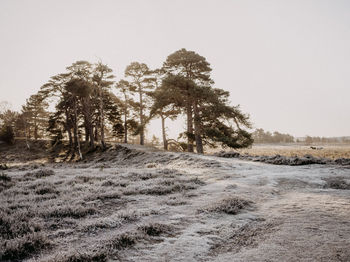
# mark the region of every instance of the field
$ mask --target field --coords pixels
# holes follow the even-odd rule
[[[184,153],[164,152],[151,148],[128,145],[116,145],[103,152],[97,152],[88,156],[84,161],[75,163],[50,163],[44,160],[39,150],[32,154],[23,154],[16,159],[16,152],[21,149],[1,151],[1,161],[7,160],[10,168],[0,172],[0,261],[64,261],[69,262],[78,261],[350,261],[350,229],[350,167],[328,165],[278,166],[247,161]]]
[[[261,156],[262,155],[270,156],[275,155],[287,156],[289,157],[294,156],[298,156],[311,155],[315,157],[327,158],[331,159],[344,158],[350,158],[350,145],[341,145],[343,144],[335,145],[309,145],[287,144],[282,145],[270,144],[256,144],[252,148],[239,150],[240,153],[244,154],[257,155]],[[313,150],[311,147],[317,148]]]

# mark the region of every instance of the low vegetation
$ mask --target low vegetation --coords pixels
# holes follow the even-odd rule
[[[199,210],[199,212],[220,213],[224,213],[232,215],[236,215],[244,209],[252,206],[252,202],[248,200],[237,197],[229,197],[231,198],[226,198],[212,205]]]
[[[150,236],[170,235],[172,235],[174,231],[174,228],[171,226],[165,224],[155,223],[151,223],[151,224],[139,226],[139,230]]]
[[[32,172],[27,172],[24,176],[24,177],[37,178],[44,178],[49,176],[53,176],[55,174],[53,170],[47,169],[40,169],[40,170]]]
[[[324,186],[324,188],[338,189],[345,190],[350,190],[350,182],[344,179],[346,178],[342,177],[336,176],[338,177],[332,177],[325,179],[326,183]]]

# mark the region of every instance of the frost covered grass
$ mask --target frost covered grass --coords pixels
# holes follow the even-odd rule
[[[38,233],[34,233],[32,234],[27,234],[22,237],[17,238],[4,241],[2,245],[1,244],[0,259],[2,261],[17,261],[25,258],[39,252],[39,251],[50,246],[50,243],[46,236]]]
[[[42,227],[32,219],[32,214],[23,210],[12,210],[9,208],[2,207],[0,211],[0,261],[13,261],[25,258],[42,250],[50,246],[50,243],[46,235],[42,233]]]
[[[350,190],[350,182],[348,181],[343,177],[338,176],[336,177],[330,177],[325,179],[326,183],[324,186],[324,188],[338,189],[345,190]]]
[[[205,184],[199,179],[180,172],[175,169],[159,168],[158,164],[129,169],[127,165],[120,168],[110,168],[110,162],[103,163],[104,168],[100,168],[101,161],[96,165],[89,162],[65,165],[48,165],[44,167],[29,165],[1,173],[0,180],[2,190],[0,194],[0,210],[1,260],[8,261],[16,260],[61,261],[107,261],[112,258],[117,258],[120,251],[161,236],[169,236],[174,232],[174,228],[163,223],[153,222],[151,218],[159,216],[164,204],[164,196],[180,194],[195,189]],[[80,238],[70,249],[72,238]],[[93,246],[92,250],[86,250],[84,246]],[[139,157],[145,154],[134,154]]]
[[[47,261],[50,262],[104,262],[108,261],[106,252],[102,251],[93,251],[88,252],[84,251],[86,252],[73,252],[70,254],[61,255]]]
[[[13,185],[11,177],[9,177],[6,173],[2,172],[1,174],[0,172],[0,192],[12,186]]]
[[[218,213],[224,213],[232,215],[236,215],[237,214],[242,210],[248,207],[251,207],[252,203],[252,201],[251,201],[237,197],[229,197],[231,198],[226,198],[205,208],[199,209],[199,212]]]
[[[26,178],[42,178],[50,176],[53,176],[55,174],[53,170],[49,169],[40,169],[40,170],[33,172],[28,172],[23,176]]]
[[[150,223],[152,224],[143,225],[138,228],[141,232],[143,232],[147,235],[151,236],[170,235],[172,235],[174,231],[174,227],[165,224],[155,223]]]
[[[221,240],[214,244],[211,248],[212,253],[233,252],[231,251],[237,252],[244,247],[246,248],[254,246],[257,246],[258,243],[265,238],[271,233],[276,231],[277,222],[253,221],[245,224],[236,228],[232,228],[228,229],[228,234],[221,239]]]
[[[148,151],[140,146],[115,147],[104,152],[91,154],[86,160],[76,163],[53,163],[42,166],[29,164],[1,171],[0,183],[4,186],[0,194],[0,261],[50,262],[113,261],[231,261],[233,256],[239,261],[251,261],[257,258],[268,261],[292,261],[295,254],[301,254],[303,261],[333,261],[337,258],[331,250],[335,245],[343,258],[347,254],[350,231],[347,225],[350,212],[348,207],[349,197],[345,190],[320,190],[329,177],[338,178],[336,187],[342,189],[348,182],[348,173],[346,167],[332,166],[281,167],[246,161],[183,153]],[[327,239],[333,243],[319,246]],[[277,227],[270,221],[279,221]],[[322,253],[323,257],[318,256],[317,252]]]

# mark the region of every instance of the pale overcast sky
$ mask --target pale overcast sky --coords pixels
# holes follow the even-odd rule
[[[122,78],[125,67],[132,61],[144,62],[152,68],[160,66],[169,54],[181,48],[192,50],[207,58],[213,69],[212,76],[216,87],[230,90],[232,104],[241,104],[243,111],[250,113],[254,126],[272,131],[276,130],[298,136],[312,135],[317,136],[341,136],[350,135],[350,1],[330,0],[249,1],[219,0],[206,1],[200,0],[167,1],[161,0],[123,0],[106,1],[48,0],[36,1],[0,0],[0,101],[6,100],[12,103],[14,109],[18,110],[28,97],[35,92],[53,75],[64,71],[66,66],[77,60],[96,62],[100,59],[113,69],[118,79]],[[170,127],[170,135],[175,139],[176,126],[178,122]],[[159,129],[154,123],[151,128],[158,134]]]

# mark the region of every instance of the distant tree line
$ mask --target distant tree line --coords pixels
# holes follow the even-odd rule
[[[23,138],[27,141],[48,138],[52,139],[52,146],[56,146],[67,140],[69,148],[68,152],[72,158],[77,157],[82,158],[82,146],[85,150],[94,150],[98,144],[103,150],[106,146],[106,137],[127,143],[138,135],[140,144],[145,145],[145,132],[150,120],[157,118],[161,120],[163,146],[166,150],[175,143],[190,152],[204,153],[204,146],[213,147],[218,146],[236,148],[247,147],[253,143],[252,134],[247,131],[251,126],[248,115],[243,113],[238,106],[231,106],[229,100],[229,92],[222,89],[212,88],[214,83],[210,75],[212,69],[205,58],[194,52],[181,49],[168,56],[162,67],[157,69],[150,69],[145,63],[133,62],[127,66],[124,72],[124,79],[116,82],[111,68],[101,62],[93,64],[86,61],[78,61],[67,67],[65,72],[52,76],[49,81],[42,85],[39,91],[28,99],[20,112],[14,112],[7,108],[5,104],[0,109],[1,139],[9,143],[13,142],[14,136]],[[177,140],[167,138],[166,119],[173,120],[183,114],[186,118],[186,129]],[[152,137],[152,143],[156,143],[158,138]]]
[[[295,141],[294,137],[288,134],[286,134],[280,133],[276,131],[272,133],[268,131],[264,131],[264,129],[260,128],[258,129],[257,129],[252,133],[252,137],[253,137],[255,143],[291,143],[295,142]]]
[[[303,139],[296,139],[296,142],[303,142],[307,144],[311,144],[326,143],[337,144],[335,143],[350,144],[350,137],[315,137],[307,136]]]
[[[252,132],[252,138],[254,139],[254,143],[271,143],[269,144],[278,143],[300,143],[305,144],[330,143],[334,144],[339,143],[350,143],[350,137],[314,137],[308,136],[300,138],[296,138],[289,134],[285,134],[277,132],[278,131],[273,132],[265,131],[261,128],[259,128]]]

